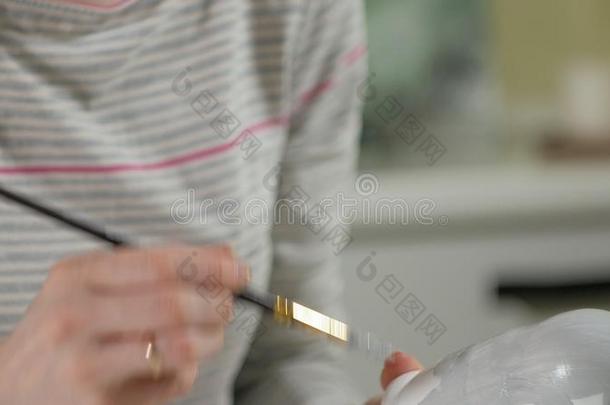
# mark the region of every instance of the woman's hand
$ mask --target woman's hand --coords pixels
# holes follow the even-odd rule
[[[42,289],[15,330],[0,346],[0,403],[15,405],[46,404],[50,405],[161,404],[187,392],[195,380],[199,362],[222,348],[226,311],[217,310],[221,302],[224,308],[231,295],[245,286],[249,278],[249,269],[235,258],[230,247],[222,246],[203,247],[178,247],[151,249],[128,249],[90,254],[61,261],[51,271]],[[155,344],[162,361],[162,374],[156,380],[146,357],[147,343],[151,336],[155,336]]]
[[[385,391],[392,381],[401,375],[413,371],[420,370],[422,367],[420,363],[415,359],[401,352],[395,352],[389,357],[385,361],[383,370],[380,377],[382,389]],[[381,405],[381,396],[368,401],[366,405]]]

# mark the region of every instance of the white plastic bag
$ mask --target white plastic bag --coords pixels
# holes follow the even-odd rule
[[[447,357],[433,368],[419,373],[407,373],[392,382],[384,394],[383,405],[589,405],[610,405],[610,312],[599,310],[578,310],[556,316],[537,325],[516,329],[463,350]]]

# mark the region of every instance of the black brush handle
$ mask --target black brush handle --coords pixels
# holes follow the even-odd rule
[[[69,216],[62,212],[43,205],[29,198],[11,191],[0,185],[0,196],[18,204],[29,208],[72,228],[90,235],[100,240],[111,244],[116,247],[125,246],[135,246],[122,237],[109,233],[93,225]],[[257,293],[247,288],[235,297],[247,301],[271,311],[274,311],[275,300],[275,296],[268,293]]]
[[[11,201],[31,209],[46,216],[54,219],[61,223],[88,234],[98,239],[112,244],[116,246],[129,245],[121,238],[98,229],[94,226],[86,223],[83,221],[72,218],[58,211],[42,205],[24,196],[8,190],[2,186],[0,186],[0,195]]]

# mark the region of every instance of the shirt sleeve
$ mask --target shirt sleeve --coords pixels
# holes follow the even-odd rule
[[[349,228],[338,219],[335,207],[337,196],[352,178],[358,151],[358,140],[361,127],[362,103],[357,90],[366,77],[364,7],[360,0],[317,0],[303,2],[305,9],[291,70],[293,114],[281,172],[278,198],[299,202],[299,208],[306,212],[304,222],[279,215],[272,234],[274,251],[270,290],[338,319],[345,319],[342,304],[342,279],[339,267],[340,253],[350,242]],[[254,342],[235,386],[236,404],[283,404],[300,405],[331,404],[335,405],[363,403],[363,399],[349,383],[342,365],[343,349],[305,331],[279,327],[268,317],[264,317],[261,328],[265,331]]]

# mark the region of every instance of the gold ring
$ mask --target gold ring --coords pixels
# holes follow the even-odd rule
[[[162,372],[162,363],[160,354],[157,349],[155,343],[154,338],[151,338],[147,344],[146,353],[145,357],[148,362],[150,368],[154,379],[158,379]]]

